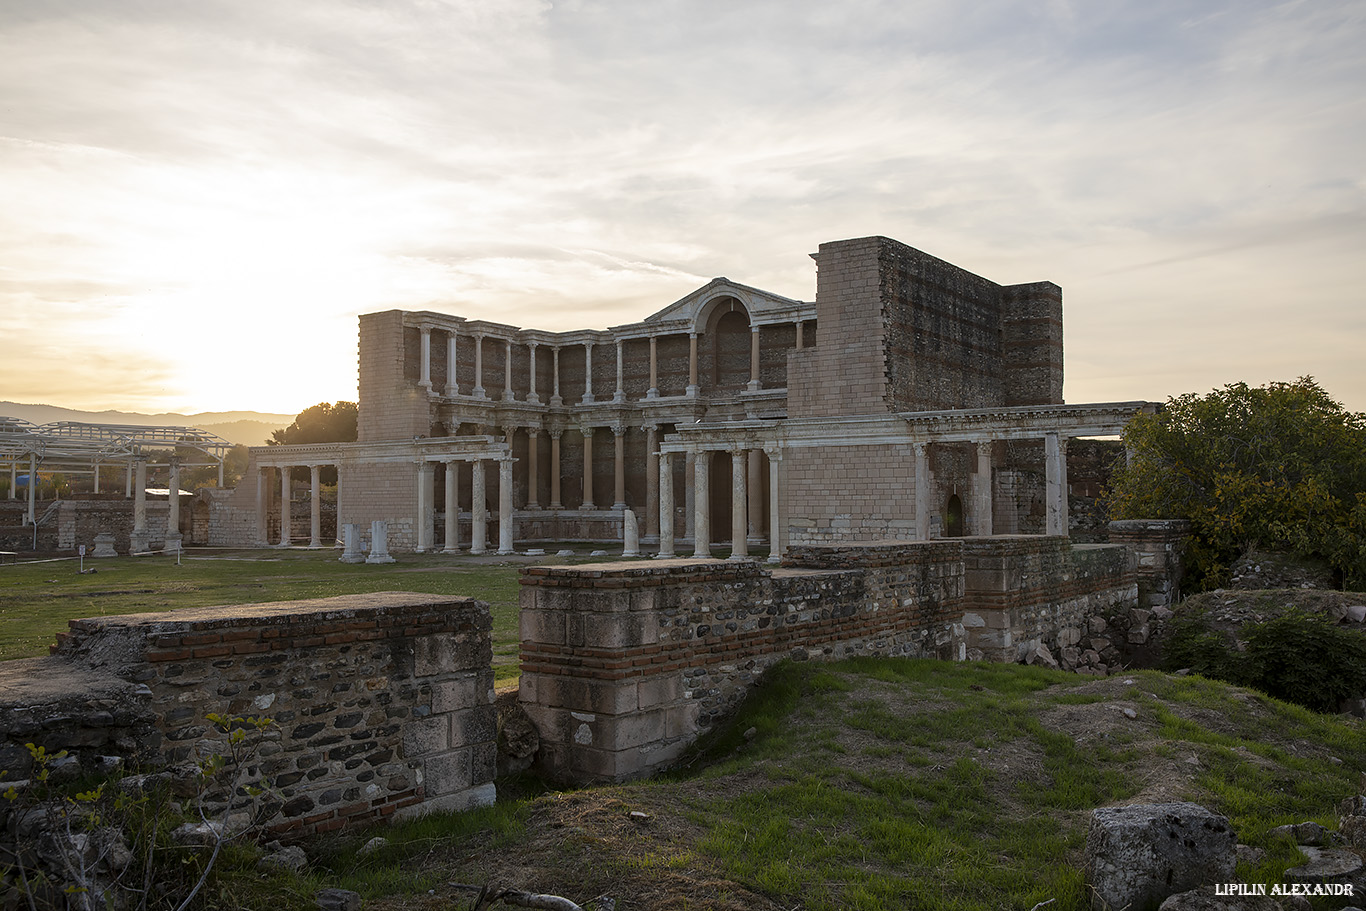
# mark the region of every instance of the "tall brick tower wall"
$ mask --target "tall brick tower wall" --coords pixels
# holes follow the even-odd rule
[[[421,387],[416,385],[418,356],[408,356],[408,348],[420,345],[420,333],[416,328],[404,330],[403,311],[391,310],[361,315],[359,335],[359,397],[358,438],[361,442],[410,439],[429,432],[432,420],[432,408]]]

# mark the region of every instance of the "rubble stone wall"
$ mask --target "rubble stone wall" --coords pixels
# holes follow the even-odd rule
[[[523,570],[521,614],[522,661],[521,702],[540,732],[542,769],[555,778],[575,781],[628,779],[671,763],[700,735],[736,706],[763,670],[784,657],[834,659],[864,655],[1017,660],[1036,647],[1068,645],[1095,611],[1135,605],[1138,590],[1127,550],[1105,545],[1071,547],[1065,537],[1006,536],[918,542],[887,541],[849,545],[793,544],[780,568],[767,569],[752,561],[672,560],[573,567],[537,566]]]
[[[383,819],[492,803],[496,760],[490,613],[486,604],[471,599],[392,592],[293,602],[206,608],[72,621],[50,658],[34,660],[25,672],[36,679],[73,681],[66,689],[37,700],[9,686],[0,708],[0,756],[12,761],[23,744],[38,736],[50,750],[70,749],[84,767],[104,755],[120,756],[130,766],[170,767],[214,748],[217,735],[206,717],[211,713],[272,718],[257,775],[268,783],[281,806],[268,825],[276,833],[294,836],[338,830]],[[54,705],[54,715],[34,717],[33,705]],[[92,676],[108,682],[95,688],[84,681]]]

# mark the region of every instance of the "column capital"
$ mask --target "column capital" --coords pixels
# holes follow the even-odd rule
[[[764,444],[763,450],[771,461],[779,461],[783,458],[784,448],[781,444],[774,443]]]
[[[560,440],[564,432],[564,428],[548,428],[546,432],[550,439]]]
[[[595,427],[585,424],[578,426],[579,433],[586,438],[590,438],[593,436],[594,428]]]
[[[645,432],[656,432],[659,430],[660,424],[652,422],[641,425],[640,429]]]
[[[531,349],[534,349],[538,347],[540,343],[535,341],[528,340],[525,344]]]
[[[625,424],[621,422],[615,422],[609,425],[609,428],[615,436],[621,436],[625,434],[627,429]]]
[[[527,426],[525,430],[528,436],[532,438],[539,436],[542,431],[541,428],[534,426]]]

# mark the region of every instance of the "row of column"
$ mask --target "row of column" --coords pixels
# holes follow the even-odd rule
[[[446,459],[441,461],[445,466],[445,545],[442,552],[450,554],[459,553],[458,465],[468,460],[471,465],[471,531],[470,554],[479,555],[487,552],[486,460]],[[416,552],[426,552],[434,549],[434,527],[429,517],[433,507],[435,461],[419,462],[417,493],[418,538]],[[499,537],[498,554],[514,553],[513,523],[512,470],[513,458],[498,459],[499,483]]]
[[[457,343],[459,336],[454,330],[447,330],[447,380],[444,390],[446,396],[461,396],[457,375]],[[434,386],[431,377],[431,333],[434,326],[422,326],[419,385],[430,392]],[[474,398],[489,399],[488,393],[483,386],[483,344],[486,337],[483,333],[471,333],[474,343],[474,386],[470,393]],[[762,388],[760,378],[760,325],[752,325],[751,330],[751,368],[747,390],[758,391]],[[684,394],[694,398],[698,393],[698,333],[689,333],[689,380]],[[525,342],[529,355],[529,387],[525,401],[529,404],[542,404],[536,386],[537,342]],[[626,399],[623,382],[624,364],[624,338],[615,341],[616,351],[616,386],[612,399],[612,403],[624,403]],[[657,336],[648,336],[650,376],[646,399],[658,398]],[[513,386],[512,355],[513,341],[505,339],[503,401],[516,401]],[[592,359],[595,342],[584,342],[585,356],[585,389],[579,404],[591,404],[596,401],[592,386]],[[553,390],[548,403],[553,406],[561,406],[559,358],[560,346],[552,345],[553,370]],[[796,320],[796,349],[803,349],[803,321]]]
[[[763,500],[753,488],[760,474],[756,467],[761,449],[734,448],[729,450],[732,460],[732,502],[731,559],[748,559],[750,516]],[[711,557],[710,462],[707,449],[687,452],[687,457],[692,466],[691,521],[695,558]],[[673,517],[675,506],[672,463],[674,452],[661,452],[658,457],[658,498],[659,558],[676,557]],[[781,508],[781,482],[782,448],[765,448],[769,461],[769,562],[779,562],[785,546]]]
[[[283,466],[278,469],[280,477],[280,547],[289,546],[292,538],[291,494],[291,476],[292,466]],[[310,548],[321,548],[321,485],[320,476],[322,464],[310,464],[311,483],[310,492]],[[258,470],[257,485],[257,538],[260,545],[265,546],[268,540],[268,519],[269,473],[277,469],[263,467]]]
[[[1049,535],[1069,535],[1066,451],[1068,438],[1056,432],[1044,434],[1045,466],[1045,533]],[[972,476],[971,501],[975,521],[974,534],[985,537],[993,534],[992,455],[993,442],[989,439],[975,441],[976,469]],[[916,539],[929,540],[932,496],[927,442],[913,443],[915,464]]]

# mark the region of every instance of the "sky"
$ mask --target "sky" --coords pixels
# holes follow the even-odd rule
[[[1153,400],[1239,381],[1256,384],[1311,375],[1350,410],[1366,410],[1366,2],[1227,0],[886,0],[571,0],[289,0],[0,0],[0,399],[95,410],[296,412],[318,402],[356,398],[356,315],[386,309],[428,309],[552,330],[634,323],[720,275],[793,298],[815,299],[814,250],[825,240],[888,235],[1002,284],[1049,280],[1064,287],[1067,402]]]

